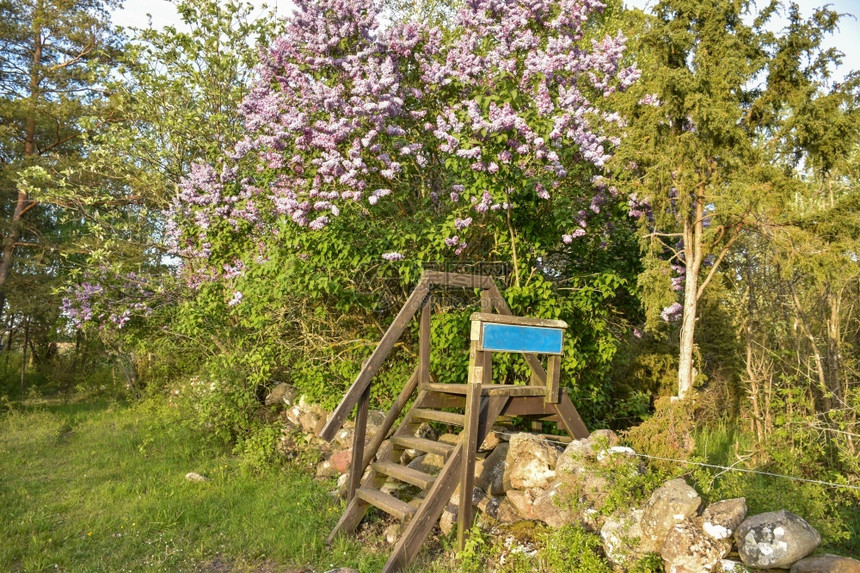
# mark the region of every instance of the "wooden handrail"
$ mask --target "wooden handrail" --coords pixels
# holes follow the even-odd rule
[[[422,305],[425,296],[429,293],[430,281],[427,273],[425,273],[390,326],[364,366],[319,435],[327,441],[331,442],[353,408],[357,403],[384,361],[408,325],[412,317]]]
[[[477,288],[490,290],[500,295],[493,279],[487,276],[435,271],[426,271],[373,352],[342,399],[325,426],[319,434],[321,438],[331,442],[351,411],[356,406],[372,380],[417,311],[423,304],[433,285],[463,288]]]

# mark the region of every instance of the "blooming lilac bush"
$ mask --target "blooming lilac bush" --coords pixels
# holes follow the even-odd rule
[[[220,166],[196,165],[185,180],[171,208],[168,233],[174,253],[187,258],[220,260],[219,249],[235,252],[235,241],[276,237],[285,232],[284,221],[309,230],[323,230],[341,215],[372,217],[385,205],[396,206],[408,215],[433,208],[436,248],[462,253],[471,238],[495,226],[510,227],[509,210],[530,208],[534,200],[551,201],[574,166],[584,161],[601,168],[618,142],[622,117],[604,110],[603,100],[637,80],[638,70],[622,61],[626,41],[620,33],[583,43],[585,22],[605,6],[597,0],[474,0],[466,3],[456,17],[454,38],[445,40],[440,29],[405,21],[380,30],[378,8],[369,0],[302,0],[286,25],[286,33],[274,41],[259,65],[259,78],[240,110],[248,134]],[[563,239],[568,243],[586,233],[588,213],[597,213],[610,196],[605,186],[595,185],[591,196],[579,200],[589,207],[572,212]],[[384,252],[409,256],[417,246],[392,242]]]
[[[583,396],[581,411],[597,413],[606,402],[605,374],[617,341],[610,300],[633,284],[609,244],[620,234],[606,223],[627,219],[628,204],[597,175],[617,144],[625,121],[611,110],[617,94],[636,82],[637,70],[623,62],[624,38],[615,32],[601,36],[588,19],[599,14],[604,4],[590,0],[499,0],[466,2],[449,31],[416,22],[397,22],[383,30],[376,6],[368,0],[301,0],[285,26],[286,32],[263,51],[256,81],[238,111],[246,134],[219,161],[193,164],[167,213],[165,233],[170,253],[180,261],[177,277],[185,290],[166,332],[178,344],[197,345],[216,371],[242,372],[250,389],[280,375],[318,397],[337,395],[335,384],[347,384],[396,303],[400,307],[404,283],[414,283],[421,263],[456,260],[513,262],[516,277],[507,295],[515,312],[599,325],[571,339],[564,368],[566,384],[575,378]],[[380,392],[398,392],[402,380],[392,375],[390,381],[373,385]],[[450,328],[439,347],[454,347],[463,334]],[[568,280],[566,293],[552,290],[554,281]]]

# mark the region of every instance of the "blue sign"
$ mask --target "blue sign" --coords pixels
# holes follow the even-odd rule
[[[548,354],[562,354],[563,329],[489,323],[483,323],[483,329],[482,350],[494,351]]]

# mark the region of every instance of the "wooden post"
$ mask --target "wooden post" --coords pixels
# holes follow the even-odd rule
[[[431,333],[430,329],[431,325],[432,295],[428,293],[422,305],[419,326],[419,385],[423,386],[430,382],[430,345]]]
[[[483,357],[486,353],[478,350],[478,340],[471,340],[468,389],[466,398],[465,423],[461,439],[463,456],[460,471],[460,495],[458,515],[458,529],[457,534],[458,550],[463,550],[467,536],[472,524],[472,492],[474,481],[475,458],[478,444],[479,422],[481,406],[481,386],[484,378]]]
[[[559,402],[559,381],[561,360],[561,356],[557,355],[551,355],[548,359],[546,379],[547,380],[546,389],[546,402],[555,404]]]
[[[370,394],[370,386],[368,385],[363,392],[357,405],[357,410],[354,429],[353,442],[347,499],[351,501],[355,495],[355,491],[360,485],[364,467],[363,463],[367,421],[369,408]]]

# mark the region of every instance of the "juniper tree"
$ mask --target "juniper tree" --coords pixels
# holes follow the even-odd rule
[[[653,18],[646,19],[637,52],[642,55],[643,80],[624,144],[611,165],[616,182],[631,195],[631,214],[641,217],[646,269],[640,280],[648,309],[648,326],[653,329],[659,321],[680,320],[678,396],[688,395],[695,382],[694,347],[698,303],[724,259],[744,229],[777,213],[786,200],[794,172],[780,159],[786,153],[803,153],[804,141],[788,137],[791,124],[804,116],[798,98],[815,99],[838,52],[821,50],[821,40],[837,26],[838,14],[824,7],[805,21],[794,4],[789,6],[790,25],[778,34],[768,31],[768,24],[781,5],[774,1],[757,13],[752,1],[710,0],[666,0],[655,5]],[[673,291],[684,291],[679,301]]]

